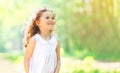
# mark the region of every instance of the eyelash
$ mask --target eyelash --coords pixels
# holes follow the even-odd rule
[[[49,19],[49,17],[46,17],[46,19]]]
[[[53,16],[52,19],[55,19]]]
[[[49,19],[49,17],[46,17],[46,19]],[[52,19],[55,19],[53,16]]]

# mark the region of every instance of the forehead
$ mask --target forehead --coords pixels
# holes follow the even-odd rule
[[[47,11],[43,13],[42,16],[54,16],[54,13],[51,11]]]

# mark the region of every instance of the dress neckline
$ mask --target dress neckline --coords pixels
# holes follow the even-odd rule
[[[49,40],[45,40],[38,32],[37,34],[43,42],[48,43],[48,42],[52,42],[53,36],[51,35]]]

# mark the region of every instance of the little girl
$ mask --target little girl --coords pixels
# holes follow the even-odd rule
[[[53,12],[54,11],[49,10],[45,8],[43,9],[39,9],[35,14],[25,33],[25,41],[24,39],[25,43],[24,42],[25,49],[24,64],[25,72],[28,73],[59,73],[60,65],[60,44],[58,40],[57,42],[57,39],[52,35],[51,34],[55,25],[55,16]]]

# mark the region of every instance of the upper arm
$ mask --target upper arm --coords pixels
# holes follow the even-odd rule
[[[60,60],[60,42],[58,40],[56,50],[57,56],[57,60]]]
[[[36,42],[35,38],[31,38],[28,45],[27,46],[26,50],[25,51],[25,58],[24,56],[25,60],[27,59],[28,61],[31,57],[33,53],[35,46]]]

